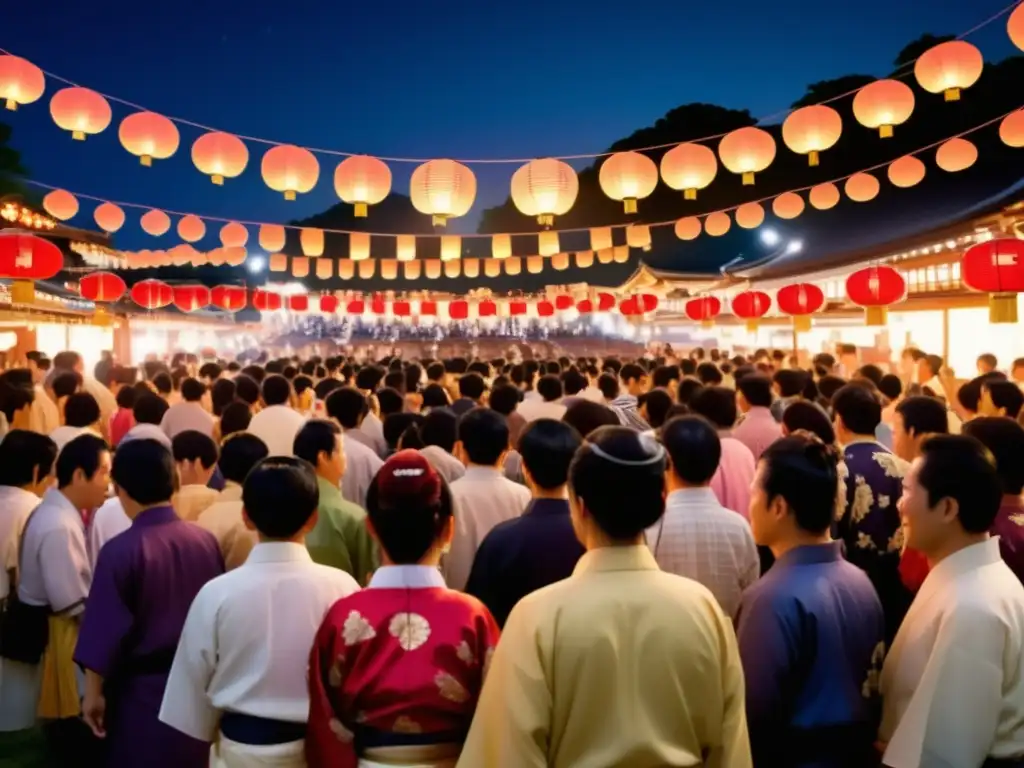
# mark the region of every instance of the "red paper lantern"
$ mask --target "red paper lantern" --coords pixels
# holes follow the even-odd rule
[[[287,297],[287,307],[289,311],[296,312],[305,312],[309,310],[309,297],[305,294],[300,294]]]
[[[588,299],[584,299],[579,302],[576,307],[578,312],[582,314],[586,314],[594,312],[594,305],[592,300]]]
[[[1024,241],[1010,238],[992,240],[974,245],[963,254],[961,265],[963,283],[972,290],[989,293],[990,323],[1017,323],[1016,293],[1024,292]]]
[[[238,286],[221,285],[214,287],[211,291],[211,303],[215,306],[229,312],[235,312],[239,311],[245,307],[247,300],[247,291],[244,287]]]
[[[694,298],[687,302],[684,309],[688,318],[696,322],[700,322],[705,327],[709,327],[713,326],[715,317],[721,312],[722,307],[721,300],[713,296]]]
[[[365,312],[365,302],[360,299],[349,301],[346,310],[349,314],[360,315]]]
[[[406,317],[411,315],[411,304],[407,301],[395,301],[392,305],[393,314],[398,317]]]
[[[383,315],[386,311],[386,303],[382,298],[375,296],[370,303],[370,310],[372,314]]]
[[[45,280],[57,274],[63,268],[63,254],[58,246],[48,240],[36,236],[15,231],[0,232],[0,277],[22,280]]]
[[[809,283],[799,283],[786,286],[778,291],[776,301],[780,311],[792,316],[795,331],[806,331],[811,329],[811,315],[824,305],[825,300],[823,291],[817,286]]]
[[[569,309],[573,306],[574,302],[573,298],[568,295],[557,295],[554,302],[556,309],[561,310],[565,310]]]
[[[733,314],[740,318],[746,320],[747,331],[756,331],[759,319],[767,313],[771,306],[771,299],[768,294],[760,291],[749,290],[738,294],[730,301]]]
[[[609,311],[613,309],[617,303],[614,295],[609,293],[598,293],[598,300],[597,311]]]
[[[83,276],[79,283],[79,290],[84,299],[99,303],[106,303],[115,302],[122,297],[127,290],[127,286],[122,278],[110,272],[95,272]]]
[[[257,290],[253,292],[252,301],[253,307],[259,311],[276,311],[282,309],[282,298],[279,294],[263,290]]]
[[[622,315],[627,317],[639,315],[640,313],[639,305],[636,297],[631,297],[622,301],[619,306],[619,310]]]
[[[191,312],[200,310],[210,305],[211,295],[210,291],[207,287],[200,285],[179,285],[173,287],[173,291],[174,297],[173,302],[175,306],[183,312]]]
[[[865,268],[851,274],[846,280],[846,292],[851,302],[865,308],[866,325],[873,326],[885,325],[887,320],[887,306],[903,300],[906,294],[906,282],[901,274],[893,267],[881,265]]]
[[[420,307],[420,315],[425,316],[437,316],[437,303],[434,301],[422,301]]]
[[[486,298],[478,304],[478,313],[479,317],[492,317],[497,315],[497,306],[495,302]]]
[[[165,307],[171,303],[174,297],[172,288],[165,282],[153,279],[147,279],[139,282],[132,286],[130,294],[133,301],[141,307],[150,310]]]
[[[538,315],[540,317],[550,317],[554,315],[555,311],[555,305],[549,301],[539,301],[536,306]]]
[[[319,304],[321,312],[332,314],[337,312],[340,303],[338,298],[333,295],[325,295],[320,297]]]
[[[449,306],[449,314],[452,320],[463,320],[468,318],[468,302],[461,300],[452,301]]]
[[[509,305],[509,312],[510,316],[521,316],[527,314],[528,308],[526,301],[512,301]]]

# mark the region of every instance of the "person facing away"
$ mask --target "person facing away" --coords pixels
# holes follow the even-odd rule
[[[437,567],[442,553],[452,540],[454,529],[452,497],[447,485],[421,453],[404,449],[389,459],[378,474],[368,496],[369,529],[381,547],[383,562],[364,591],[344,597],[330,609],[316,637],[309,663],[310,716],[305,751],[309,768],[353,768],[369,765],[453,766],[468,728],[500,630],[485,606],[473,597],[447,589]]]
[[[879,739],[884,750],[883,763],[891,768],[995,766],[1017,766],[1024,757],[1024,676],[1020,673],[1024,648],[1024,586],[1000,557],[999,542],[988,534],[999,512],[1003,491],[993,457],[975,438],[963,435],[940,435],[927,440],[903,480],[904,490],[899,505],[908,545],[924,554],[932,569],[915,598],[886,659],[880,681],[883,705]]]
[[[453,483],[451,489],[455,511],[455,531],[450,552],[444,557],[443,570],[449,588],[461,590],[465,588],[478,547],[486,535],[499,523],[520,516],[530,502],[530,491],[524,486],[507,479],[502,472],[509,446],[509,431],[505,418],[491,409],[477,408],[464,415],[459,421],[456,453],[467,469],[463,478]]]
[[[172,440],[172,452],[180,484],[174,496],[173,505],[177,514],[183,521],[194,522],[218,497],[218,492],[207,486],[216,469],[219,453],[217,445],[209,435],[198,431],[188,430],[177,433]]]
[[[246,525],[243,514],[243,484],[250,471],[270,454],[267,446],[257,436],[242,432],[230,435],[223,441],[220,452],[219,466],[227,483],[214,502],[201,513],[195,521],[198,525],[213,534],[217,541],[228,571],[233,570],[243,564],[258,541],[258,535]]]
[[[450,407],[453,413],[458,417],[474,408],[484,404],[484,399],[487,389],[485,380],[479,373],[471,372],[459,377],[458,386],[459,398],[454,401]]]
[[[465,475],[465,466],[453,454],[458,437],[458,418],[447,408],[433,409],[426,415],[419,433],[425,445],[420,451],[449,485]]]
[[[291,382],[282,375],[273,374],[266,377],[262,383],[262,397],[264,408],[252,416],[248,431],[261,439],[267,446],[271,455],[290,456],[292,452],[295,436],[306,420],[305,416],[292,408],[293,392]]]
[[[133,525],[125,532],[108,542],[99,554],[74,655],[75,662],[85,670],[84,719],[95,736],[105,740],[105,766],[130,768],[134,766],[205,767],[209,761],[209,746],[165,726],[157,718],[168,675],[189,606],[203,585],[224,572],[223,560],[212,535],[179,519],[170,502],[177,482],[173,458],[164,446],[153,440],[135,440],[124,444],[115,454],[111,475],[120,503]]]
[[[319,492],[318,517],[316,524],[306,535],[306,546],[314,562],[341,569],[353,577],[359,585],[365,585],[378,564],[377,549],[366,527],[366,512],[360,507],[344,499],[340,487],[347,466],[343,447],[344,437],[339,426],[333,421],[316,419],[307,421],[297,434],[293,447],[295,456],[310,463],[316,473]]]
[[[1007,417],[1011,419],[1017,419],[1024,405],[1024,393],[1015,383],[1002,379],[997,379],[993,377],[982,381],[977,415],[991,417]]]
[[[367,397],[354,387],[342,387],[331,392],[325,403],[328,416],[339,424],[344,433],[343,448],[346,460],[346,470],[341,487],[343,498],[365,509],[367,494],[375,476],[383,463],[376,450],[363,442],[365,435],[359,431],[359,427],[365,419],[369,411]]]
[[[55,430],[50,436],[57,446],[59,452],[69,442],[79,436],[87,433],[100,436],[100,423],[101,415],[100,408],[96,400],[91,394],[84,392],[76,392],[63,399],[63,424]]]
[[[528,423],[540,418],[561,419],[566,410],[566,406],[561,402],[563,395],[563,386],[560,378],[554,374],[546,374],[538,380],[536,390],[541,398],[520,401],[516,411]]]
[[[543,768],[620,768],[664,765],[751,768],[744,704],[743,674],[732,626],[707,588],[692,580],[661,572],[642,536],[662,516],[665,450],[653,437],[619,426],[599,428],[580,448],[569,470],[569,495],[573,526],[586,551],[571,577],[526,596],[512,610],[492,662],[472,726],[458,765],[462,768]]]
[[[749,524],[742,516],[720,504],[710,485],[718,467],[721,451],[719,435],[712,424],[702,417],[694,415],[677,417],[669,421],[662,430],[661,440],[668,454],[665,482],[667,492],[665,514],[646,533],[646,540],[661,570],[696,580],[710,590],[727,616],[735,618],[743,591],[756,581],[760,573],[760,561]]]
[[[649,378],[644,368],[637,363],[629,363],[622,366],[619,372],[619,378],[622,383],[623,392],[616,386],[613,391],[611,383],[599,384],[609,404],[618,414],[623,425],[641,431],[647,431],[650,427],[638,413],[638,397],[649,389]]]
[[[310,706],[306,680],[309,652],[318,627],[332,603],[360,588],[353,578],[343,571],[313,563],[304,544],[304,537],[316,524],[319,493],[315,473],[308,463],[295,457],[268,457],[256,465],[243,481],[244,523],[258,533],[259,541],[243,565],[207,583],[192,602],[175,655],[159,716],[161,721],[183,733],[207,743],[216,742],[215,752],[224,768],[301,768],[307,718]]]
[[[731,433],[737,417],[736,392],[721,386],[705,386],[695,393],[690,401],[690,410],[705,418],[718,430],[721,449],[721,457],[710,486],[722,506],[737,512],[746,519],[748,513],[752,483],[755,471],[754,453]]]
[[[750,450],[756,461],[767,447],[782,436],[780,423],[776,420],[771,411],[772,397],[772,383],[766,376],[753,374],[745,376],[736,381],[736,404],[742,415],[741,419],[732,431],[732,435]]]
[[[484,537],[475,555],[465,591],[481,600],[488,607],[500,627],[504,624],[513,607],[526,595],[571,575],[584,551],[573,530],[569,512],[567,484],[569,466],[582,440],[578,432],[567,424],[549,419],[539,419],[530,423],[521,436],[519,449],[523,460],[523,474],[532,498],[523,515],[499,523]]]
[[[163,416],[160,427],[171,440],[179,433],[185,431],[198,431],[208,436],[212,435],[216,419],[206,408],[203,401],[207,391],[206,385],[194,378],[186,378],[181,385],[181,401],[171,405]]]
[[[744,593],[738,614],[737,633],[746,681],[747,717],[755,765],[795,768],[860,768],[873,764],[878,713],[877,679],[885,653],[883,609],[865,572],[843,559],[841,542],[831,540],[830,532],[839,498],[838,450],[803,430],[776,441],[761,455],[749,514],[757,544],[770,547],[776,562],[763,578]]]

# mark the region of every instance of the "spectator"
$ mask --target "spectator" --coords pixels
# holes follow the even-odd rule
[[[172,441],[177,434],[186,431],[197,431],[212,437],[215,420],[203,404],[207,391],[206,386],[196,378],[187,378],[182,382],[181,389],[182,401],[173,405],[166,411],[160,426]]]
[[[733,436],[750,450],[756,461],[768,446],[781,436],[781,428],[771,412],[772,394],[772,383],[766,376],[752,374],[736,379],[736,403],[743,417],[733,430]]]
[[[200,432],[191,430],[178,433],[172,441],[172,452],[177,469],[180,486],[174,496],[174,508],[180,518],[193,523],[202,512],[217,500],[218,492],[208,487],[209,482],[215,471],[219,454],[217,445],[210,436]]]
[[[747,518],[750,501],[750,490],[755,472],[755,459],[749,448],[731,434],[737,417],[736,392],[720,386],[710,386],[702,389],[690,402],[690,407],[693,412],[706,418],[718,431],[720,439],[720,461],[709,486],[723,507],[734,511]]]

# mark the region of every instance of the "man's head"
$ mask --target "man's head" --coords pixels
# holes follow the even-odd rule
[[[681,376],[680,368],[676,365],[662,365],[654,370],[652,377],[652,388],[663,388],[673,395],[677,389]]]
[[[767,408],[771,406],[773,398],[771,381],[763,375],[751,374],[742,377],[736,380],[736,403],[740,411],[744,413],[755,407]]]
[[[634,397],[648,390],[649,383],[649,378],[644,368],[635,363],[629,363],[621,367],[619,376],[628,393]]]
[[[561,376],[564,392],[566,396],[576,396],[586,388],[588,384],[588,380],[585,374],[575,367],[570,367],[563,372]]]
[[[60,371],[73,371],[80,374],[84,373],[84,365],[82,357],[79,353],[72,351],[63,351],[57,353],[53,359],[53,369]]]
[[[705,385],[717,386],[721,384],[723,380],[722,372],[714,362],[701,362],[696,369],[696,376],[701,383]]]
[[[166,400],[154,394],[142,394],[137,398],[133,407],[133,412],[134,418],[137,424],[144,424],[159,425],[169,407]]]
[[[55,397],[58,401],[82,390],[83,380],[81,374],[73,371],[64,371],[56,374],[52,382],[52,389]]]
[[[294,455],[309,462],[315,468],[317,475],[333,485],[338,485],[342,480],[346,467],[346,459],[343,449],[343,435],[339,425],[330,420],[314,419],[306,422],[296,435],[294,442]]]
[[[0,486],[19,487],[40,496],[55,483],[55,464],[57,456],[57,447],[49,437],[28,430],[16,429],[8,432],[0,443]]]
[[[832,405],[834,413],[834,425],[839,442],[844,445],[857,437],[863,438],[874,437],[875,431],[881,421],[882,406],[879,397],[873,389],[853,382],[841,388],[832,398]]]
[[[613,373],[603,373],[598,377],[597,386],[606,402],[610,402],[614,400],[619,396],[620,388],[618,379]]]
[[[948,433],[948,417],[944,404],[938,399],[928,396],[919,395],[905,398],[897,405],[893,421],[893,449],[897,456],[910,463],[920,455],[920,447],[923,441],[931,435]]]
[[[580,435],[568,424],[550,419],[539,419],[530,423],[521,435],[518,448],[523,460],[524,479],[535,496],[557,494],[564,494],[568,476],[569,467],[577,450],[583,441]]]
[[[667,389],[655,388],[643,395],[643,404],[641,408],[641,415],[645,419],[652,429],[660,429],[666,421],[668,414],[675,403]]]
[[[437,446],[449,453],[453,452],[458,439],[458,419],[450,410],[443,408],[433,410],[425,416],[420,433],[425,446]]]
[[[1013,381],[1019,384],[1024,382],[1024,358],[1018,358],[1013,361],[1011,368],[1011,377]]]
[[[467,466],[471,464],[490,467],[497,467],[502,463],[509,448],[509,430],[505,417],[490,408],[474,408],[463,415],[459,420],[458,433],[459,439],[456,445],[456,456]]]
[[[111,477],[119,500],[127,516],[133,520],[141,511],[154,506],[169,505],[177,487],[177,473],[171,453],[166,446],[155,440],[147,439],[125,441],[118,447],[113,458]]]
[[[100,420],[101,413],[98,403],[92,395],[84,392],[79,392],[68,397],[64,402],[64,421],[67,426],[79,428],[89,428],[96,427]]]
[[[563,390],[562,383],[558,375],[554,374],[546,374],[540,378],[537,384],[537,391],[541,396],[545,402],[557,402],[563,395]]]
[[[561,420],[572,427],[585,438],[593,432],[603,426],[618,426],[622,423],[615,411],[605,405],[587,400],[581,400],[570,405]]]
[[[375,391],[381,384],[385,375],[384,369],[378,366],[371,365],[361,368],[355,376],[355,387],[363,392],[370,393]]]
[[[734,390],[719,386],[705,386],[690,399],[689,404],[691,411],[705,418],[719,430],[730,430],[734,425],[737,417],[736,394]]]
[[[1024,406],[1024,393],[1016,383],[991,377],[982,383],[978,411],[979,416],[998,416],[1016,419]]]
[[[343,429],[357,429],[369,412],[369,407],[366,396],[356,388],[350,387],[342,387],[330,393],[325,404],[329,417],[337,421]]]
[[[319,499],[319,489],[314,469],[307,461],[298,458],[273,456],[260,461],[248,474],[243,485],[243,516],[247,527],[258,532],[261,541],[274,540],[301,540],[316,524]]]
[[[520,390],[513,384],[495,386],[489,394],[488,400],[488,404],[491,409],[504,416],[509,416],[516,410],[520,402],[522,395]]]
[[[1024,428],[1018,422],[1002,417],[979,417],[964,424],[963,433],[976,439],[989,450],[994,459],[1003,494],[1018,497],[1024,492]]]
[[[484,378],[479,372],[468,372],[460,377],[458,381],[458,389],[460,397],[468,399],[477,404],[482,404],[483,399],[486,391],[486,383]]]
[[[228,435],[221,443],[218,463],[221,473],[227,481],[241,485],[254,466],[269,455],[269,449],[261,439],[254,435],[243,432]]]
[[[262,399],[265,405],[269,407],[274,406],[286,406],[290,404],[292,395],[292,386],[290,381],[282,375],[278,374],[273,374],[266,377],[263,382],[261,388]]]
[[[702,416],[694,415],[674,417],[663,427],[661,439],[668,453],[670,461],[666,471],[666,478],[669,491],[683,488],[707,486],[716,472],[721,458],[721,443],[715,426]]]
[[[206,384],[195,378],[190,377],[183,380],[181,387],[181,392],[182,398],[185,402],[194,403],[201,403],[203,398],[207,391]]]
[[[976,362],[977,371],[979,375],[991,372],[997,369],[998,363],[996,356],[990,353],[984,353],[979,355]]]
[[[172,451],[182,486],[191,485],[207,486],[215,470],[219,454],[217,445],[210,436],[195,430],[179,432],[172,440]]]
[[[82,434],[69,442],[63,447],[58,455],[56,464],[57,486],[78,510],[93,510],[102,504],[105,499],[110,481],[111,463],[111,455],[105,440],[92,434]]]
[[[0,375],[0,411],[6,419],[9,429],[28,429],[31,425],[31,411],[35,398],[35,390],[31,382],[31,374],[25,369],[13,369]],[[24,381],[21,380],[20,374],[24,374]]]

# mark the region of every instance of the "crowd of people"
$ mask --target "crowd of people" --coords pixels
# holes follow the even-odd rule
[[[958,383],[935,357],[907,349],[890,370],[861,362],[855,346],[802,361],[778,350],[731,356],[716,350],[621,359],[355,361],[341,357],[202,361],[186,354],[132,368],[106,355],[90,376],[76,352],[35,354],[0,377],[0,748],[39,737],[41,764],[160,768],[457,766],[464,768],[718,766],[722,768],[994,768],[1024,765],[1024,397],[1024,360],[1002,373],[991,354],[978,357],[978,378]]]

